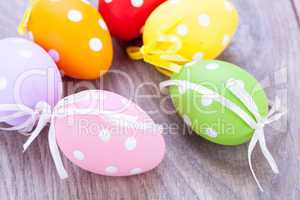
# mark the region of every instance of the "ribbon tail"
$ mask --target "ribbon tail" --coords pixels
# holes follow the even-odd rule
[[[23,152],[25,152],[32,143],[39,135],[41,132],[45,127],[49,121],[47,121],[49,120],[44,118],[46,117],[41,116],[36,128],[31,134],[25,143],[24,142],[23,148]]]
[[[49,146],[52,158],[55,164],[56,169],[61,179],[65,179],[68,178],[68,174],[64,167],[60,154],[59,149],[56,142],[55,130],[54,125],[54,121],[52,118],[51,122],[51,126],[50,127],[48,136]]]
[[[24,153],[36,138],[37,138],[44,128],[49,122],[51,118],[49,120],[49,113],[51,113],[51,109],[49,105],[45,103],[40,103],[36,106],[39,107],[42,109],[42,114],[41,112],[40,118],[37,125],[36,129],[32,132],[30,136],[23,146],[23,151]],[[33,127],[32,126],[32,125],[28,127],[29,128]]]
[[[263,192],[263,189],[258,179],[259,178],[257,178],[252,165],[252,153],[258,141],[258,134],[259,134],[256,130],[249,144],[248,151],[248,162],[252,175],[255,180],[256,183],[261,191]]]
[[[259,142],[262,152],[264,156],[267,160],[274,173],[278,174],[279,172],[278,166],[277,165],[273,157],[267,147],[264,134],[263,135],[263,131],[260,135],[259,133]],[[262,131],[264,130],[260,130],[258,131]]]

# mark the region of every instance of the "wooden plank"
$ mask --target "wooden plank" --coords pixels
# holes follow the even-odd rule
[[[128,59],[124,50],[127,44],[115,41],[115,60],[112,69],[126,72],[133,81],[133,86],[119,75],[110,73],[100,80],[91,83],[98,88],[102,88],[116,92],[133,99],[152,116],[157,123],[164,124],[177,124],[178,128],[174,130],[168,130],[165,136],[168,151],[165,159],[159,168],[144,175],[127,178],[113,178],[98,176],[79,169],[65,159],[66,168],[70,173],[70,178],[65,181],[59,180],[50,156],[47,139],[47,130],[30,148],[24,155],[21,146],[26,139],[22,136],[11,134],[0,134],[0,189],[1,199],[13,200],[42,199],[85,199],[89,200],[98,199],[300,199],[299,187],[300,173],[300,145],[299,124],[300,116],[298,112],[300,98],[297,94],[300,89],[299,75],[300,51],[299,27],[296,20],[295,10],[291,1],[283,0],[254,0],[250,1],[234,0],[241,17],[241,25],[232,45],[220,58],[242,66],[263,82],[270,97],[281,94],[288,106],[289,116],[288,130],[283,123],[280,127],[268,128],[266,135],[268,144],[279,166],[281,174],[277,176],[271,173],[260,151],[255,151],[254,158],[255,168],[266,192],[260,193],[249,171],[247,160],[247,145],[236,147],[224,147],[210,143],[195,135],[189,136],[183,135],[188,132],[182,121],[177,115],[163,113],[160,108],[160,103],[165,97],[159,95],[151,84],[157,85],[165,78],[158,73],[149,65],[139,62],[133,62]],[[16,24],[20,20],[26,4],[19,0],[12,0],[8,2],[0,1],[0,38],[16,35]],[[65,83],[66,90],[69,95],[79,82],[66,78]],[[135,91],[139,94],[151,94],[157,97],[149,98],[133,98]],[[163,106],[172,110],[171,102],[167,99]],[[142,83],[149,83],[136,91]],[[299,9],[299,3],[295,0],[295,4]],[[92,1],[96,6],[96,0]]]

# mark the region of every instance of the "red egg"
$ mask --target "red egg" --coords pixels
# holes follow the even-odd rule
[[[141,35],[143,26],[148,17],[155,8],[166,0],[121,0],[123,1],[117,0],[99,0],[99,11],[102,15],[106,22],[112,35],[119,39],[125,40],[129,40],[134,39]]]

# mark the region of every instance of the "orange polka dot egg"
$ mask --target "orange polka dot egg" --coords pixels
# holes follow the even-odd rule
[[[112,40],[105,22],[96,9],[86,0],[31,0],[30,5],[26,12],[23,20],[19,28],[19,33],[24,33],[26,32],[31,35],[33,40],[47,50],[49,53],[57,63],[61,71],[67,76],[79,79],[88,79],[86,80],[96,79],[108,71],[111,65],[113,55]]]
[[[238,14],[232,3],[227,0],[170,0],[163,3],[157,8],[152,13],[147,20],[144,29],[143,37],[144,45],[142,48],[129,48],[127,53],[134,59],[144,59],[145,61],[154,65],[163,73],[170,76],[174,73],[178,73],[183,65],[194,60],[199,60],[203,59],[207,60],[214,59],[221,54],[231,41],[238,27]]]

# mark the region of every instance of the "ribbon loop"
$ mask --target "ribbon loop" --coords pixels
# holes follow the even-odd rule
[[[190,61],[189,59],[179,54],[179,52],[182,47],[182,42],[180,37],[173,35],[168,34],[175,25],[179,23],[180,19],[179,20],[175,20],[173,24],[172,24],[167,28],[160,31],[155,39],[150,43],[141,47],[132,46],[127,48],[127,53],[131,59],[135,60],[139,60],[143,59],[146,62],[151,64],[155,66],[155,68],[163,74],[167,76],[171,76],[175,73],[179,72],[184,64]]]
[[[17,104],[4,104],[0,105],[0,111],[3,112],[7,112],[12,113],[5,116],[0,117],[0,123],[7,123],[14,120],[20,119],[23,117],[29,116],[28,117],[28,119],[21,123],[21,124],[10,127],[11,128],[0,127],[0,130],[9,131],[17,131],[21,133],[26,132],[32,127],[33,127],[36,121],[36,112],[34,111],[30,108],[26,106]]]

